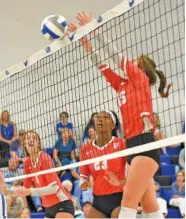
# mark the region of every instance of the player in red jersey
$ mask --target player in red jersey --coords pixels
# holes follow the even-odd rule
[[[30,195],[35,196],[41,196],[42,200],[42,204],[45,208],[46,218],[73,218],[74,214],[74,209],[72,201],[70,197],[66,191],[63,187],[56,173],[49,173],[29,178],[24,179],[24,187],[16,191],[17,195],[22,196],[26,196]],[[41,150],[41,143],[39,135],[34,131],[27,131],[24,137],[24,143],[26,151],[28,156],[25,160],[24,165],[24,174],[29,174],[53,168],[55,167],[53,161],[49,155]]]
[[[86,51],[91,53],[93,63],[96,64],[99,69],[118,94],[119,105],[123,122],[123,128],[126,139],[127,148],[133,147],[154,141],[153,131],[154,131],[152,115],[151,85],[155,84],[158,76],[159,76],[160,82],[159,92],[162,97],[166,97],[168,96],[171,85],[169,85],[166,93],[163,92],[166,85],[166,79],[163,72],[157,70],[155,62],[149,56],[141,56],[137,58],[132,62],[127,57],[123,56],[111,42],[103,35],[98,34],[94,32],[94,35],[99,42],[102,48],[110,55],[114,62],[124,73],[123,77],[116,74],[108,65],[101,63],[100,52],[95,49],[90,41],[85,37],[80,40]],[[144,212],[148,214],[147,217],[162,218],[163,216],[159,210],[154,187],[153,177],[158,168],[160,157],[159,150],[153,150],[146,152],[128,156],[127,161],[130,166],[129,174],[128,176],[123,195],[122,206],[120,213],[119,218],[136,218],[136,211],[139,201],[143,205]],[[92,20],[91,14],[86,14],[83,12],[78,14],[76,18],[81,26],[82,26],[88,23]],[[74,24],[69,27],[74,29]]]
[[[106,218],[104,217],[113,218],[117,218],[119,214],[121,199],[122,201],[123,185],[125,178],[125,172],[126,158],[124,157],[111,160],[107,160],[84,166],[80,167],[80,172],[81,180],[80,187],[84,190],[88,188],[88,180],[91,175],[93,179],[93,196],[94,194],[93,204],[88,216],[88,218]],[[94,141],[83,145],[80,152],[80,161],[86,160],[108,154],[123,150],[126,148],[125,141],[120,138],[112,136],[112,130],[114,129],[116,122],[116,118],[112,112],[108,111],[104,111],[99,113],[95,126],[97,133],[97,139]],[[116,186],[110,185],[110,180],[112,180],[112,173],[116,175],[120,181]]]

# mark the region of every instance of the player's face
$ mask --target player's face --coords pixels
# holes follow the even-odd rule
[[[25,136],[25,146],[29,155],[34,154],[38,152],[39,152],[40,148],[40,141],[39,137],[36,133],[32,132],[28,132]]]
[[[98,114],[97,119],[95,125],[97,133],[107,132],[107,133],[111,132],[114,127],[113,121],[109,113],[105,112],[102,112]]]

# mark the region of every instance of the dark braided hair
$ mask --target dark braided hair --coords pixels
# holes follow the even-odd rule
[[[119,119],[117,115],[114,111],[111,111],[113,114],[116,120],[116,123],[114,129],[112,131],[112,136],[118,137],[118,133],[121,133],[121,125]]]
[[[138,65],[139,68],[145,71],[146,75],[149,77],[149,81],[151,85],[154,85],[156,83],[157,79],[157,74],[160,80],[160,85],[158,90],[161,96],[165,98],[168,97],[170,88],[171,88],[172,84],[169,84],[167,87],[167,89],[165,93],[164,90],[166,86],[166,78],[164,73],[163,72],[156,69],[156,64],[150,57],[141,55],[143,56],[140,56],[138,60],[139,60]]]

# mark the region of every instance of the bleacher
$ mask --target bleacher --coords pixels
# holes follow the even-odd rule
[[[180,149],[180,147],[170,148],[172,147],[167,147],[167,153],[170,154],[166,156],[162,154],[161,153],[160,163],[160,167],[156,174],[154,178],[156,182],[158,182],[160,185],[160,196],[166,200],[168,205],[168,218],[182,218],[180,212],[178,208],[172,207],[168,204],[171,197],[172,196],[171,191],[171,184],[176,181],[176,166],[178,165],[178,161]],[[31,218],[44,218],[45,213],[32,213],[31,216]],[[46,149],[45,151],[50,155],[52,155],[52,149]]]

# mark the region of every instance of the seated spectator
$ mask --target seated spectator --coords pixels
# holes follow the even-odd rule
[[[185,171],[185,148],[184,148],[180,151],[179,158],[179,165],[182,170]]]
[[[1,158],[4,158],[6,154],[9,150],[9,146],[11,143],[13,141],[17,139],[17,129],[15,124],[11,121],[9,112],[5,110],[1,113],[0,124],[0,154]]]
[[[163,131],[160,130],[160,121],[159,117],[157,113],[153,113],[153,119],[155,131],[154,133],[155,139],[156,140],[158,141],[159,140],[165,139],[165,135],[164,135]],[[163,147],[162,150],[164,155],[167,155],[166,147]]]
[[[19,138],[11,143],[10,146],[10,156],[11,158],[15,158],[19,161],[23,162],[26,155],[25,152],[23,143],[24,141],[24,136],[25,132],[26,131],[22,130],[20,131],[19,132]]]
[[[94,141],[96,138],[96,132],[95,127],[91,126],[90,126],[88,130],[88,137],[84,139],[84,143],[83,141],[84,144],[89,142],[90,141]]]
[[[31,218],[30,211],[28,208],[23,208],[19,213],[17,218],[20,219],[24,218],[28,219]]]
[[[159,193],[160,186],[156,181],[155,184],[155,188],[157,197],[157,201],[161,212],[164,216],[165,217],[167,217],[168,212],[167,207],[167,203],[165,199],[164,201],[164,199],[160,197],[160,191]]]
[[[74,127],[72,123],[68,122],[69,114],[67,112],[64,112],[60,113],[60,121],[58,124],[57,122],[56,129],[58,135],[58,139],[61,139],[62,135],[61,134],[62,130],[65,129],[65,128],[70,130],[70,136],[73,137],[73,138],[76,142],[76,136]]]
[[[92,206],[92,203],[88,201],[86,201],[85,203],[84,201],[82,208],[84,215],[84,216],[86,219]]]
[[[92,113],[91,117],[84,131],[83,136],[83,143],[85,139],[89,138],[89,134],[88,131],[90,127],[95,127],[95,122],[97,118],[98,113],[96,112],[94,113]]]
[[[171,187],[172,189],[172,198],[171,198],[169,203],[171,206],[178,207],[183,218],[185,217],[185,176],[183,171],[178,171],[176,177],[176,182],[173,183]]]
[[[82,211],[81,210],[80,204],[78,198],[74,196],[72,196],[72,193],[71,195],[73,185],[72,185],[71,181],[67,180],[64,180],[62,184],[63,186],[66,190],[72,199],[74,205],[75,211],[75,218],[83,218],[83,216],[84,216]]]
[[[74,141],[71,137],[71,134],[69,129],[67,128],[63,128],[61,135],[61,138],[56,141],[54,148],[53,157],[56,165],[59,165],[60,162],[62,166],[63,166],[67,165],[71,163],[71,155],[73,154],[76,147],[76,145]]]

